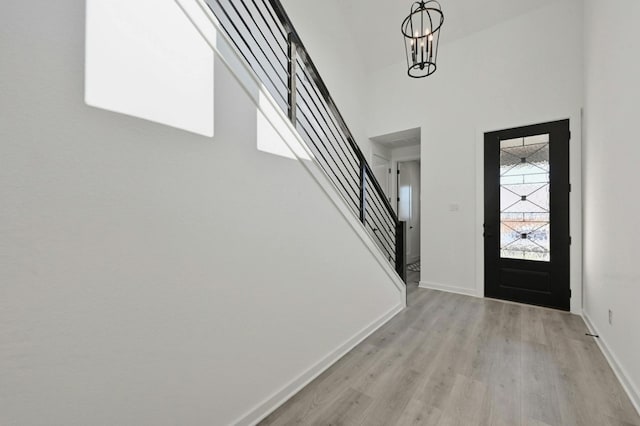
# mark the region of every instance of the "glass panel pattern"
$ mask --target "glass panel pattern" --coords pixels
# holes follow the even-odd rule
[[[501,258],[506,258],[550,262],[550,193],[549,134],[500,141],[500,226]]]

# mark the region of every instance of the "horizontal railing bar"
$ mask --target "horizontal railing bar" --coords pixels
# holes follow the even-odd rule
[[[370,210],[372,210],[380,222],[381,225],[391,230],[396,225],[391,222],[389,217],[385,214],[386,212],[379,203],[376,203],[374,198],[369,191],[368,187],[366,190],[366,194],[368,201],[368,206],[370,206]]]
[[[290,33],[295,37],[299,55],[309,72],[328,105],[331,111],[341,127],[357,157],[365,163],[366,170],[371,170],[361,150],[357,144],[344,119],[337,107],[317,69],[317,68],[308,54],[304,44],[292,24],[291,21],[279,0],[269,0],[275,12],[280,19],[286,31]],[[376,179],[373,179],[374,186],[379,193],[383,195],[383,192]],[[397,222],[397,218],[390,205],[387,201],[386,205],[395,221]]]
[[[326,115],[330,113],[327,108],[324,104],[322,105],[326,113],[322,115],[322,111],[316,102],[313,96],[309,90],[307,84],[303,79],[299,77],[298,79],[301,83],[301,85],[305,90],[311,99],[316,108],[323,118],[327,127],[334,137],[337,143],[344,151],[342,142],[344,142],[350,150],[350,147],[345,139],[336,135],[333,130],[332,127],[339,133],[340,131],[336,126],[336,124],[329,118],[328,122]],[[360,163],[358,159],[352,151],[348,150],[349,154],[349,157],[354,161],[354,165],[357,169],[357,164]],[[305,68],[301,68],[301,71],[306,74]],[[315,92],[314,84],[310,84],[310,85]],[[331,121],[332,126],[328,123]],[[321,99],[318,94],[318,99]]]
[[[340,135],[340,139],[351,148],[348,138],[348,134],[345,133],[339,124],[335,116],[333,115],[327,102],[323,97],[323,96],[312,77],[309,73],[303,61],[298,58],[298,62],[301,66],[299,67],[303,74],[298,78],[305,83],[310,83],[305,87],[311,87],[312,91],[308,94],[318,101],[329,118],[333,129]],[[351,152],[351,154],[356,161],[360,161],[356,151]]]
[[[274,12],[273,7],[269,4],[267,4],[267,0],[261,0],[262,4],[264,4],[265,8],[276,25],[283,38],[286,40],[287,39],[287,35],[289,32],[285,30],[282,24],[282,20],[278,17],[274,16]]]
[[[298,96],[306,106],[308,110],[315,120],[319,125],[323,133],[327,139],[330,139],[326,133],[318,118],[314,113],[310,106],[307,102],[304,96]],[[349,170],[357,171],[355,165],[347,160],[348,166],[344,161],[342,156],[340,156],[342,162],[345,168]],[[305,116],[310,125],[311,123],[309,118]],[[340,148],[342,153],[346,155],[341,146]],[[337,155],[338,153],[334,147],[334,152],[335,150]],[[339,142],[335,144],[340,145]]]
[[[302,115],[318,138],[318,139],[324,148],[326,153],[330,157],[341,172],[342,176],[346,178],[339,165],[335,159],[330,153],[323,141],[321,136],[319,135],[314,127],[310,121],[308,117],[302,109],[299,109],[299,111]],[[344,167],[348,172],[347,165],[343,162],[342,157],[338,155]],[[353,181],[357,182],[356,178],[353,175],[349,174]],[[357,193],[359,189],[352,187],[353,190]],[[312,135],[307,132],[308,136]]]
[[[323,98],[312,78],[308,73],[303,62],[297,61],[301,64],[300,68],[306,81],[308,81],[313,93],[308,92],[315,104],[314,98],[317,98],[323,109],[328,117],[332,127],[340,136],[340,140],[349,147],[349,152],[351,157],[358,165],[360,160],[356,151],[354,151],[348,137],[343,131],[335,118],[332,114],[327,103]],[[301,75],[300,79],[307,89],[306,84]],[[320,109],[319,105],[317,109]]]
[[[375,212],[372,214],[368,214],[368,217],[375,221],[377,228],[384,237],[389,246],[392,247],[394,246],[394,242],[395,232],[392,233],[388,231],[387,227],[377,214]]]
[[[392,249],[390,250],[385,243],[381,240],[376,231],[373,230],[376,229],[372,226],[369,220],[366,220],[365,223],[369,228],[371,231],[371,235],[375,236],[379,243],[378,245],[388,256],[393,258],[394,254],[394,250]]]
[[[301,129],[302,129],[316,149],[322,158],[324,163],[329,167],[329,162],[328,162],[311,137],[309,133],[303,124],[298,120]],[[343,189],[349,196],[353,202],[357,204],[357,201],[351,197],[351,194],[340,180],[334,170],[330,168],[331,172],[338,181],[338,182]],[[325,167],[323,169],[330,178],[330,175]],[[330,179],[334,184],[335,186],[339,188],[337,184],[334,181],[334,179]]]
[[[234,10],[241,21],[242,22],[256,44],[256,45],[267,61],[272,67],[275,72],[275,68],[264,51],[257,39],[255,38],[254,33],[244,19],[234,4],[234,1],[230,0],[229,3]],[[279,79],[286,88],[287,82],[284,80],[277,74]],[[244,6],[247,11],[246,4],[245,2],[240,2]],[[250,16],[254,23],[255,23],[253,16],[249,13]],[[283,66],[283,67],[286,74],[286,68],[283,64],[279,64]],[[273,47],[272,49],[270,45],[271,50],[273,51]]]
[[[395,226],[395,224],[392,220],[388,215],[388,213],[380,203],[376,201],[375,197],[373,197],[371,193],[367,187],[367,196],[369,201],[369,205],[372,205],[376,210],[379,215],[380,220],[387,226],[391,228]]]
[[[249,9],[245,0],[241,2],[245,11],[246,11],[258,32],[262,37],[269,49],[277,60],[281,57],[275,50],[265,34],[261,29],[260,26],[254,17],[254,15]],[[286,69],[283,63],[286,62],[287,54],[279,43],[274,39],[277,45],[281,48],[282,54],[282,63],[279,62],[283,67],[286,72]],[[271,29],[268,25],[268,22],[264,21],[264,17],[263,16],[263,20],[272,35],[273,35],[273,31]],[[258,13],[262,16],[259,9],[258,8]],[[257,39],[253,39],[258,43]]]
[[[241,56],[245,59],[277,103],[287,114],[291,123],[307,146],[317,164],[363,225],[381,251],[394,265],[397,273],[405,280],[402,269],[405,256],[405,222],[401,222],[346,123],[328,89],[289,18],[280,0],[205,0],[214,13],[218,15],[220,24],[230,37]]]
[[[269,23],[256,2],[256,0],[251,0],[255,8],[258,12],[263,21],[267,27],[273,38],[276,43],[280,49],[285,58],[287,57],[287,53],[284,46],[286,42],[287,38],[285,33],[280,29],[281,36],[283,41],[283,43],[278,42],[278,37],[274,33],[272,27]],[[270,8],[266,7],[267,11]],[[275,22],[277,27],[277,22],[273,21]]]
[[[370,213],[370,216],[375,216],[378,220],[380,227],[385,229],[386,231],[388,228],[390,234],[394,235],[396,233],[391,231],[392,227],[393,226],[389,224],[389,222],[385,220],[382,214],[377,206],[375,206],[371,203],[368,204],[370,210],[373,214]]]
[[[382,245],[390,251],[393,252],[395,244],[389,240],[389,237],[384,235],[384,232],[381,231],[378,224],[376,222],[371,216],[367,220],[371,227],[371,231],[374,232],[381,245]]]
[[[301,79],[298,74],[297,79],[298,85],[297,83],[298,90],[308,110],[318,112],[314,116],[328,138],[335,142],[335,144],[340,146],[347,159],[355,168],[359,168],[359,162],[355,156],[351,153],[350,148],[345,142],[334,129],[336,128],[331,125],[331,120],[326,109],[323,110],[314,99],[305,80]],[[299,91],[301,86],[305,91]],[[311,101],[307,102],[307,97]],[[343,151],[346,147],[347,151]],[[351,155],[347,155],[348,151]],[[319,117],[323,120],[321,121],[318,117]]]
[[[229,22],[252,55],[255,61],[261,69],[265,76],[271,84],[274,90],[273,90],[281,99],[287,105],[287,100],[284,96],[280,90],[278,90],[276,85],[263,65],[253,53],[249,44],[243,36],[229,15],[224,7],[219,0],[215,0],[219,7],[222,11],[225,16],[227,21]],[[239,45],[234,41],[240,52],[247,62],[251,64],[252,62],[246,55]],[[221,22],[221,24],[225,30],[229,33],[226,29],[224,23]],[[287,85],[283,83],[285,89]],[[276,71],[274,67],[274,71]]]

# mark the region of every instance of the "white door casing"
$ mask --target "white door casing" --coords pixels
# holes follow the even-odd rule
[[[420,257],[420,162],[418,161],[398,162],[398,216],[399,220],[407,222],[407,262],[412,263],[418,261]]]

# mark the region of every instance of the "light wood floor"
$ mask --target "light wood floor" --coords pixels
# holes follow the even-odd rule
[[[535,426],[574,425],[587,426],[640,425],[640,419],[592,338],[585,336],[586,327],[580,317],[556,311],[416,288],[415,282],[409,286],[409,307],[358,346],[262,422],[263,425],[476,425]]]

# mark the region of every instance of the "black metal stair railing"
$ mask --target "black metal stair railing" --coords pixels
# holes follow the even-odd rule
[[[321,77],[279,0],[205,0],[221,26],[279,106],[288,116],[327,176],[394,267],[402,279],[406,281],[405,223],[399,220],[374,175],[366,159],[354,139]]]

